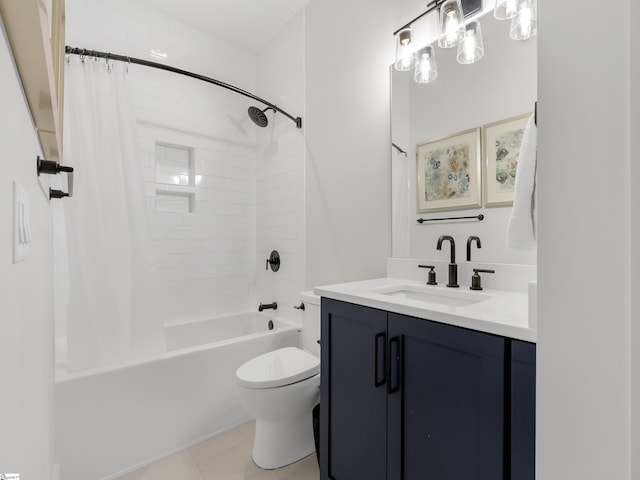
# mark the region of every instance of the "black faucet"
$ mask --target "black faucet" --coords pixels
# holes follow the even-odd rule
[[[480,249],[481,247],[481,242],[479,237],[475,236],[471,236],[467,238],[466,253],[466,259],[467,261],[471,261],[471,245],[474,240],[476,243],[477,248]]]
[[[277,309],[277,304],[278,303],[274,302],[270,304],[263,304],[261,303],[260,302],[258,311],[261,312],[264,310],[269,309]]]
[[[457,280],[457,266],[455,262],[455,242],[453,237],[448,235],[443,235],[439,237],[437,244],[437,250],[441,250],[443,241],[448,240],[451,246],[451,252],[449,268],[449,279],[446,287],[451,287],[455,288],[459,287]]]

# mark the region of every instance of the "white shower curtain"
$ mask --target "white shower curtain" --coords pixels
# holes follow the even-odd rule
[[[138,157],[136,123],[126,76],[126,65],[112,62],[108,67],[104,60],[71,56],[65,70],[65,101],[64,158],[66,164],[74,167],[74,196],[63,200],[67,230],[69,265],[69,294],[67,336],[68,345],[67,362],[70,370],[76,371],[122,364],[159,356],[165,349],[163,322],[160,313],[146,209],[141,164]]]

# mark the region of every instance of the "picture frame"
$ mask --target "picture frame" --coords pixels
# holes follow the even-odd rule
[[[481,128],[477,127],[444,137],[431,140],[416,145],[416,175],[417,209],[418,213],[474,208],[482,207],[481,184]]]
[[[520,148],[525,128],[532,112],[488,124],[483,127],[483,138],[485,165],[484,177],[485,181],[484,190],[484,206],[509,206],[513,204],[516,171]]]

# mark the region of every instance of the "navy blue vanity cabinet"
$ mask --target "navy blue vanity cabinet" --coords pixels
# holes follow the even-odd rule
[[[430,479],[445,480],[499,480],[504,478],[504,380],[505,338],[415,318],[388,313],[388,331],[390,350],[388,411],[388,445],[389,479],[416,480]]]
[[[320,461],[321,478],[339,480],[383,480],[387,478],[387,389],[386,378],[387,312],[322,298],[321,357]]]
[[[510,389],[511,393],[510,416],[510,433],[511,437],[510,446],[511,450],[510,455],[511,463],[510,468],[512,480],[535,480],[535,422],[536,344],[515,340],[510,340],[510,378],[511,382]]]
[[[322,480],[432,479],[437,480],[505,480],[505,364],[506,339],[487,334],[329,299],[322,297],[322,314],[320,467]]]

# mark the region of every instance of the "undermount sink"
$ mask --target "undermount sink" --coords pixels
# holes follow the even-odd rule
[[[372,290],[371,292],[403,299],[419,301],[428,303],[452,306],[466,306],[480,302],[491,298],[491,296],[475,292],[460,290],[445,290],[422,286],[414,285],[400,285],[398,286],[388,287]]]

